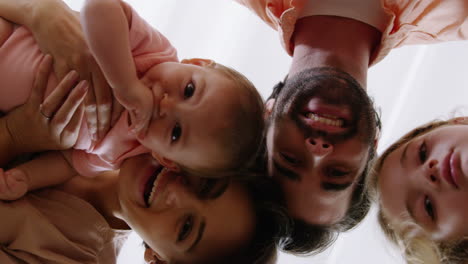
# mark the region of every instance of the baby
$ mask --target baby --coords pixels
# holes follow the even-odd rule
[[[255,87],[242,75],[236,71],[206,59],[191,59],[178,62],[176,51],[165,37],[142,20],[129,5],[118,0],[87,0],[80,15],[86,39],[92,53],[113,90],[116,97],[127,109],[114,126],[102,140],[95,142],[90,137],[84,119],[74,150],[58,154],[54,166],[66,170],[76,170],[77,175],[92,176],[104,170],[116,169],[125,158],[149,152],[163,165],[169,169],[209,177],[221,177],[241,171],[253,161],[263,135],[263,102]],[[33,76],[43,55],[39,50],[30,32],[21,26],[9,32],[4,30],[0,45],[0,70],[5,87],[15,87],[15,91],[0,91],[0,110],[8,111],[25,101],[31,89]],[[43,186],[66,181],[58,176],[52,181],[46,177],[36,178],[28,177],[28,170],[42,170],[35,166],[21,168],[21,173],[15,172],[17,181],[13,196],[20,197],[34,186]],[[57,84],[55,77],[50,76],[47,93]]]

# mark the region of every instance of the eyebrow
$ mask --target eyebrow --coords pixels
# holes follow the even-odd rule
[[[342,191],[348,188],[352,185],[352,182],[350,182],[342,184],[337,184],[326,182],[321,182],[321,186],[323,190],[328,191]]]
[[[298,181],[300,181],[300,176],[295,172],[289,169],[282,166],[276,161],[273,158],[273,164],[275,169],[283,176],[291,180]]]
[[[198,230],[198,234],[197,237],[194,242],[189,248],[186,252],[189,253],[194,251],[194,250],[201,240],[203,236],[206,224],[204,219],[203,219],[200,224],[200,226]]]
[[[400,163],[402,167],[406,167],[405,163],[406,163],[407,156],[407,152],[410,142],[408,142],[404,148],[404,149],[400,158]]]

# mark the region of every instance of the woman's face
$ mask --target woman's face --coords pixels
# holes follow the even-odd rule
[[[383,213],[393,224],[402,222],[409,219],[424,229],[436,241],[453,241],[468,235],[468,171],[468,125],[451,125],[449,126],[441,127],[415,138],[397,149],[386,158],[379,175],[379,187],[381,195],[381,202]]]
[[[189,263],[206,262],[207,258],[214,257],[218,254],[224,254],[239,247],[248,242],[255,226],[255,218],[251,201],[243,187],[235,183],[227,184],[210,180],[202,180],[195,178],[191,178],[172,172],[161,171],[160,166],[148,155],[141,155],[125,161],[121,168],[118,188],[120,205],[122,209],[121,217],[151,248],[158,259],[166,262]]]

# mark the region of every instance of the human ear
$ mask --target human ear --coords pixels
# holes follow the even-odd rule
[[[273,110],[275,102],[275,99],[273,98],[269,99],[265,104],[265,109],[264,118],[265,120],[269,118]]]
[[[165,264],[166,262],[162,260],[160,256],[150,248],[146,248],[144,254],[144,259],[146,263],[151,264]]]
[[[450,120],[450,123],[457,124],[461,124],[468,125],[468,117],[455,117],[457,118],[452,118],[454,119]]]
[[[199,58],[193,58],[189,59],[183,59],[181,62],[181,63],[186,64],[190,64],[203,67],[209,66],[214,64],[216,63],[212,60]]]
[[[180,168],[177,163],[176,163],[173,161],[154,152],[152,152],[152,156],[162,165],[168,169],[175,172],[180,172]]]

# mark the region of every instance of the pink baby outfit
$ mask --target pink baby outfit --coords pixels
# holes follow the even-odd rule
[[[52,188],[48,188],[38,191],[30,192],[20,199],[15,201],[9,202],[0,201],[0,223],[1,227],[0,240],[0,264],[16,264],[20,263],[37,264],[117,264],[117,257],[121,248],[131,231],[127,230],[113,230],[103,217],[92,205],[78,197]]]
[[[379,29],[382,33],[381,43],[374,52],[369,64],[372,65],[380,61],[394,48],[414,44],[426,44],[457,40],[466,40],[468,36],[468,0],[340,0],[235,0],[250,9],[269,25],[279,32],[282,45],[291,56],[294,48],[292,41],[296,20],[311,15],[332,15],[346,17],[365,22]],[[356,11],[356,4],[361,8],[368,9]],[[383,18],[376,17],[375,14],[382,14]],[[380,9],[376,7],[376,3],[380,5]]]
[[[1,76],[0,103],[0,111],[7,112],[13,108],[24,103],[28,97],[33,86],[34,77],[41,61],[44,56],[40,50],[30,31],[24,27],[17,27],[4,43],[0,43],[0,72]],[[128,120],[128,112],[124,111],[116,124],[111,129],[102,140],[94,144],[88,132],[86,120],[82,120],[82,124],[78,139],[73,152],[73,165],[80,174],[86,176],[94,176],[97,172],[118,168],[123,160],[129,157],[148,152],[129,131]],[[176,50],[164,36],[147,23],[132,9],[132,17],[129,30],[130,45],[139,78],[143,76],[147,70],[153,66],[163,62],[178,62]],[[50,74],[46,93],[49,94],[56,86],[58,82],[54,74]],[[0,23],[5,22],[0,19]]]

